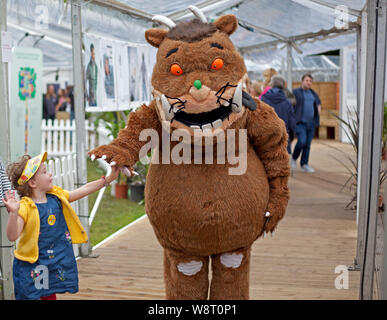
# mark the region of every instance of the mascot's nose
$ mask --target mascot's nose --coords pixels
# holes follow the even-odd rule
[[[202,101],[206,99],[207,98],[210,91],[210,88],[202,84],[200,80],[195,80],[193,84],[193,85],[189,91],[189,94],[197,101]]]
[[[202,85],[201,81],[199,80],[195,80],[194,83],[194,87],[199,90],[201,89]]]

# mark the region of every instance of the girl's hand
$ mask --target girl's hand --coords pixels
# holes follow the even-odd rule
[[[13,190],[9,190],[5,193],[3,201],[9,213],[16,213],[18,212],[20,207],[20,203],[16,198],[15,191]]]
[[[112,181],[116,180],[119,174],[120,170],[120,168],[116,166],[112,166],[111,168],[112,170],[110,174],[110,175],[105,177],[106,183],[110,184]]]

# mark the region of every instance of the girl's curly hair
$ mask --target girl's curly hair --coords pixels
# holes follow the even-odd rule
[[[26,154],[25,154],[17,161],[12,163],[7,166],[7,174],[14,190],[18,191],[17,192],[21,197],[26,196],[31,196],[32,192],[32,190],[28,184],[28,183],[21,185],[18,184],[18,180],[21,176],[26,164],[31,157],[30,155]]]

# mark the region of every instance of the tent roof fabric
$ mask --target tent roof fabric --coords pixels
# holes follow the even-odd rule
[[[83,32],[140,45],[146,45],[144,34],[146,29],[156,26],[150,19],[153,15],[159,14],[169,16],[175,21],[193,18],[187,7],[192,4],[200,7],[208,19],[212,20],[223,14],[231,13],[236,15],[239,21],[239,27],[231,37],[235,44],[250,61],[249,65],[275,58],[280,59],[286,54],[285,42],[308,33],[318,33],[322,30],[329,30],[340,27],[340,23],[355,23],[365,4],[365,0],[237,0],[128,0],[114,0],[98,1],[89,0],[81,2]],[[54,0],[7,0],[7,9],[8,29],[12,34],[14,45],[35,46],[43,49],[45,66],[72,66],[71,35],[71,9],[68,1]],[[295,44],[303,53],[292,52],[296,55],[306,55],[339,48],[356,43],[356,37],[352,34],[347,33],[342,35],[325,39],[320,36],[321,43],[314,38],[303,40],[296,40]],[[144,16],[133,14],[136,10],[143,12]],[[21,41],[27,31],[31,34]],[[274,44],[269,48],[264,48],[269,43]],[[41,34],[45,37],[40,39]]]

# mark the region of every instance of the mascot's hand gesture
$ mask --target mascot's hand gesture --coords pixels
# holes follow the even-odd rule
[[[125,166],[120,166],[119,168],[121,172],[125,174],[126,176],[130,177],[134,175],[138,175],[139,174],[132,169]],[[115,157],[108,159],[107,160],[107,156],[103,154],[99,158],[107,163],[112,167],[116,166],[117,164],[115,160],[114,162],[114,159],[119,160],[119,157]],[[97,157],[95,154],[96,153],[92,153],[90,157],[93,162]],[[100,153],[103,153],[103,149],[109,146],[101,146],[99,150]]]

